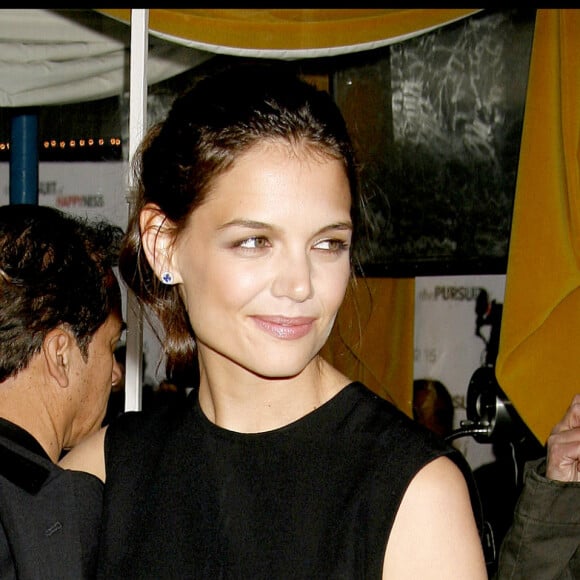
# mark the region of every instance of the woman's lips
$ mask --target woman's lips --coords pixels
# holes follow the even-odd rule
[[[315,319],[310,317],[289,318],[276,316],[254,316],[253,319],[260,329],[277,338],[284,340],[293,340],[301,338],[308,334],[311,330]]]

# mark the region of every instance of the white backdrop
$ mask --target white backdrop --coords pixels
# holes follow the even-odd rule
[[[118,161],[108,162],[40,162],[38,171],[39,175],[39,204],[54,207],[93,219],[103,217],[125,229],[128,215],[126,177],[126,163]],[[9,203],[9,162],[2,162],[0,166],[0,202],[4,205]]]

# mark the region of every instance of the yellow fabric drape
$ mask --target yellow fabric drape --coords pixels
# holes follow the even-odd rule
[[[580,9],[540,9],[537,13],[526,104],[507,273],[500,347],[496,369],[498,381],[524,420],[541,442],[545,442],[552,426],[560,419],[575,393],[580,391],[580,204],[579,156],[580,134]]]
[[[171,37],[175,42],[192,41],[218,47],[228,47],[257,50],[281,50],[316,49],[346,46],[375,42],[429,30],[480,11],[472,9],[160,9],[149,9],[149,30]],[[130,22],[131,9],[98,9],[103,13],[122,21]]]
[[[354,289],[349,289],[329,340],[322,353],[327,360],[347,376],[362,382],[379,395],[391,402],[412,417],[412,400],[414,333],[414,298],[415,290],[414,279],[367,278],[358,280]]]

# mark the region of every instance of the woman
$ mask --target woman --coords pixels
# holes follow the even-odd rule
[[[153,414],[128,413],[67,457],[66,466],[90,471],[106,482],[103,532],[99,574],[106,578],[423,578],[485,578],[485,566],[461,456],[359,383],[353,382],[324,361],[319,353],[329,335],[351,277],[351,247],[359,205],[352,149],[342,116],[327,93],[321,92],[277,67],[239,66],[200,81],[193,89],[176,100],[165,122],[151,130],[141,149],[137,193],[120,266],[125,281],[162,323],[168,376],[197,385],[185,406]]]

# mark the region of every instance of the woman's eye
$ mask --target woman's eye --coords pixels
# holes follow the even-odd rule
[[[315,249],[336,253],[347,250],[349,246],[348,243],[343,240],[337,239],[325,239],[315,244]]]
[[[237,245],[242,248],[247,249],[259,249],[268,247],[268,241],[266,238],[255,236],[256,237],[251,237],[241,241]]]

